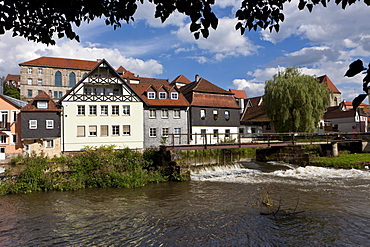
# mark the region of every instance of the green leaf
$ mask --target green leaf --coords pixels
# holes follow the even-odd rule
[[[209,34],[209,30],[204,28],[205,29],[201,29],[202,34],[204,38],[208,38]]]
[[[307,3],[306,1],[302,0],[300,0],[299,5],[298,6],[299,10],[303,10]]]
[[[370,6],[370,0],[364,0],[364,3],[369,6]]]
[[[313,5],[313,4],[309,3],[311,4],[307,4],[306,6],[310,13],[311,11],[312,13]]]
[[[194,35],[195,39],[198,40],[200,35],[200,32],[195,32]]]
[[[194,23],[191,23],[190,27],[190,31],[193,32],[197,31],[201,28],[201,24],[196,23],[192,22]]]

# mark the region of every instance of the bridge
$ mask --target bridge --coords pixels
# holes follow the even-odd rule
[[[271,133],[239,134],[241,133],[233,134],[187,134],[169,134],[165,141],[164,146],[166,150],[191,150],[214,149],[245,148],[254,147],[292,146],[299,145],[321,145],[328,144],[335,145],[339,143],[363,142],[367,143],[370,139],[370,133],[346,132],[335,132],[333,133],[318,134],[316,133]],[[186,139],[186,144],[182,141]]]

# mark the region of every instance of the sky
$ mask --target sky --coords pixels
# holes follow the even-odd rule
[[[183,75],[193,82],[196,74],[227,90],[232,89],[245,90],[248,97],[263,96],[266,81],[272,79],[273,75],[287,67],[299,67],[303,74],[318,76],[327,75],[342,93],[342,99],[350,101],[362,92],[362,74],[349,78],[343,76],[351,62],[358,59],[364,61],[365,67],[370,61],[370,7],[359,1],[343,10],[332,1],[326,7],[315,6],[311,14],[307,9],[298,11],[298,0],[294,0],[284,5],[285,22],[281,23],[279,33],[266,30],[248,31],[242,36],[235,28],[235,12],[239,8],[241,0],[217,1],[213,9],[219,20],[218,30],[211,30],[209,37],[196,40],[189,30],[190,18],[176,12],[164,23],[154,17],[155,6],[147,1],[142,4],[138,3],[138,9],[134,16],[135,21],[128,24],[122,22],[122,27],[115,30],[110,26],[106,26],[103,20],[99,19],[89,23],[84,23],[74,31],[80,36],[80,42],[58,38],[55,46],[31,42],[21,37],[12,37],[10,31],[0,36],[0,76],[11,74],[19,74],[19,64],[43,56],[90,60],[105,59],[115,68],[122,66],[136,75],[144,77],[167,78],[170,82],[179,75]]]

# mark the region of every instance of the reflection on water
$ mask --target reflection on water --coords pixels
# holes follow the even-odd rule
[[[136,189],[89,189],[72,192],[60,192],[34,193],[22,195],[9,195],[0,197],[0,246],[6,246],[295,246],[299,245],[320,246],[368,246],[370,233],[369,190],[370,173],[366,171],[352,170],[337,170],[313,167],[298,168],[285,164],[250,163],[237,167],[206,169],[193,174],[191,182],[154,184]],[[296,205],[299,199],[298,208],[305,213],[287,217],[260,216],[261,208],[254,206],[257,198],[268,190],[274,199],[281,200],[284,205]]]

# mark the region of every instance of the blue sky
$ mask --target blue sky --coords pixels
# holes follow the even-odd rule
[[[342,99],[350,101],[362,91],[362,75],[351,78],[344,78],[343,75],[352,61],[361,59],[367,64],[370,60],[370,21],[369,8],[360,1],[344,10],[330,1],[327,8],[316,6],[311,14],[306,10],[298,11],[297,0],[293,0],[284,6],[285,20],[281,25],[279,33],[259,30],[248,32],[243,36],[234,28],[236,21],[234,17],[235,11],[240,5],[240,0],[217,1],[214,10],[219,19],[218,30],[211,31],[209,39],[195,40],[189,29],[189,18],[178,13],[173,14],[164,24],[154,17],[154,6],[146,1],[142,6],[138,1],[139,7],[134,17],[135,21],[129,24],[123,23],[121,28],[114,31],[112,27],[104,25],[103,20],[98,20],[75,29],[80,36],[81,43],[61,38],[54,47],[31,42],[19,37],[11,37],[11,33],[0,36],[0,76],[20,73],[18,64],[42,56],[47,56],[93,60],[104,58],[115,68],[122,66],[139,76],[148,77],[165,78],[171,81],[181,73],[192,81],[196,74],[225,89],[233,88],[246,91],[248,97],[261,96],[264,90],[264,83],[277,73],[278,69],[294,66],[301,68],[302,73],[316,76],[327,75],[342,93]]]

